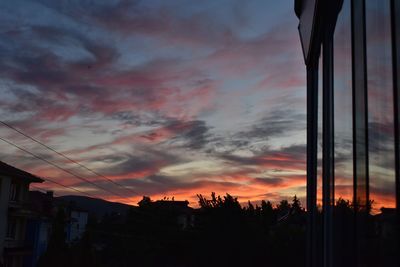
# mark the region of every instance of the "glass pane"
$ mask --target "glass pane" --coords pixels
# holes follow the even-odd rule
[[[373,266],[394,266],[394,237],[395,193],[394,150],[393,105],[392,63],[391,42],[390,13],[390,0],[366,0],[367,64],[368,86],[368,120],[369,162],[370,199],[372,203],[369,235],[371,240],[369,241],[371,251],[369,263]]]
[[[344,1],[342,10],[338,18],[334,39],[334,108],[335,142],[335,200],[343,199],[351,201],[353,196],[353,168],[352,125],[352,73],[351,50],[351,28],[350,5],[350,0]]]
[[[353,219],[351,207],[351,202],[353,198],[353,154],[352,95],[352,59],[351,36],[351,4],[350,0],[345,0],[341,11],[338,18],[334,36],[334,122],[335,154],[335,195],[336,205],[334,211],[334,255],[334,266],[349,266],[349,259],[351,259],[352,243]]]
[[[393,103],[392,65],[391,42],[390,15],[390,1],[386,0],[368,0],[366,7],[367,11],[366,15],[367,21],[367,62],[368,84],[369,148],[370,188],[370,199],[373,201],[372,206],[372,212],[377,213],[381,212],[380,208],[394,208],[395,202],[394,155]]]

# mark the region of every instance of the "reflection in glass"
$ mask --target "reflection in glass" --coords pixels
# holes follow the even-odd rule
[[[366,0],[366,23],[367,63],[368,91],[368,131],[369,153],[369,177],[371,208],[371,215],[369,219],[369,230],[368,234],[369,242],[369,266],[396,266],[394,260],[396,253],[394,250],[395,234],[394,236],[395,202],[394,142],[393,115],[393,99],[391,37],[390,12],[390,0]]]
[[[335,59],[334,68],[334,120],[335,128],[335,196],[336,200],[340,199],[352,200],[353,188],[353,179],[352,126],[352,74],[351,51],[351,28],[350,5],[350,1],[348,0],[343,3],[342,10],[338,18],[334,38],[334,55]]]
[[[334,209],[334,221],[333,225],[334,247],[333,251],[334,255],[334,266],[347,266],[351,265],[349,261],[352,258],[353,216],[351,209],[351,202],[353,198],[353,143],[352,120],[352,59],[351,36],[351,12],[350,0],[345,0],[337,21],[334,37],[334,124],[335,158],[334,162],[335,170],[335,197],[336,205]]]
[[[322,101],[323,90],[322,77],[323,73],[322,54],[319,59],[319,63],[318,76],[319,77],[318,84],[318,131],[317,154],[317,160],[318,164],[317,169],[317,200],[318,210],[322,212],[322,174],[323,176],[322,170],[323,166],[322,165],[322,141],[323,131],[322,127],[323,109]]]
[[[318,80],[318,129],[317,152],[317,163],[318,161],[317,170],[317,204],[318,208],[317,223],[317,245],[318,243],[317,254],[318,255],[317,264],[318,266],[322,265],[323,257],[323,239],[322,206],[322,196],[323,186],[322,188],[323,183],[322,172],[323,168],[322,157],[322,143],[323,131],[322,127],[323,107],[322,103],[323,103],[322,99],[323,93],[323,83],[322,79],[323,73],[322,54],[319,59]]]
[[[373,200],[372,213],[378,213],[382,207],[389,208],[394,208],[395,203],[394,199],[395,195],[394,162],[393,105],[392,63],[391,46],[390,11],[390,1],[386,0],[369,0],[366,2],[367,36],[367,60],[368,90],[369,104],[368,102],[369,148],[370,188],[370,199]]]

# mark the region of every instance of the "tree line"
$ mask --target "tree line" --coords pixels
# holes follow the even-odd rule
[[[242,205],[237,198],[229,194],[220,196],[212,192],[210,196],[197,195],[199,208],[193,209],[183,207],[173,208],[153,203],[163,204],[175,201],[163,200],[155,202],[146,196],[139,202],[139,206],[130,208],[126,214],[111,213],[101,218],[90,217],[85,234],[79,242],[68,245],[65,241],[65,213],[61,208],[54,219],[52,233],[47,251],[39,261],[38,267],[57,266],[70,266],[117,267],[121,266],[160,267],[253,266],[269,266],[273,267],[292,266],[306,266],[306,235],[307,214],[296,195],[290,201],[282,200],[276,205],[263,200],[256,206],[249,201],[246,205]],[[336,230],[346,237],[352,235],[351,221],[354,217],[354,205],[349,201],[339,198],[334,209]],[[336,245],[343,248],[342,253],[338,259],[344,259],[351,250],[351,243],[344,239],[335,239]],[[181,226],[181,218],[186,220],[185,228]],[[320,212],[317,216],[321,226],[322,216]]]

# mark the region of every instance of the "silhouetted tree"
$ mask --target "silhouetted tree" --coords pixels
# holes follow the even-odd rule
[[[172,216],[170,210],[157,205],[150,198],[145,196],[139,203],[139,208],[132,208],[128,210],[126,220],[114,220],[112,215],[108,215],[107,220],[102,220],[96,227],[96,231],[91,232],[94,236],[88,235],[70,249],[74,255],[73,259],[75,264],[79,261],[88,266],[99,266],[100,261],[105,267],[139,266],[144,267],[173,266],[210,267],[219,266],[277,266],[281,267],[292,266],[304,266],[305,244],[304,234],[305,230],[304,211],[296,195],[290,203],[284,199],[274,208],[270,201],[261,201],[260,207],[250,202],[245,207],[241,207],[238,198],[228,194],[220,196],[214,192],[209,196],[198,195],[199,204],[200,208],[192,211],[195,216],[194,226],[184,230],[176,226],[176,217]],[[93,239],[103,247],[101,251],[93,251]],[[278,213],[281,220],[277,223]]]
[[[248,206],[246,210],[248,215],[250,216],[254,216],[255,214],[255,209],[253,204],[249,201],[248,202]]]
[[[262,200],[261,203],[262,214],[265,214],[272,213],[273,209],[271,202],[269,201]]]
[[[261,207],[260,206],[256,204],[255,210],[255,214],[257,217],[261,217]]]
[[[64,209],[60,208],[57,213],[52,225],[52,233],[51,233],[47,250],[40,258],[37,265],[39,267],[44,267],[57,266],[64,267],[71,266],[71,259],[69,255],[69,248],[66,242],[66,236],[65,232],[66,224],[66,217]]]
[[[290,212],[291,206],[288,202],[287,200],[281,200],[279,204],[277,206],[277,211],[281,216],[284,215],[288,214]]]
[[[85,267],[89,266],[94,267],[102,266],[96,261],[93,247],[93,243],[91,233],[89,228],[83,235],[80,241],[75,245],[71,248],[72,257],[73,261],[73,265],[71,266],[78,267]]]
[[[268,230],[269,228],[276,220],[275,211],[274,213],[273,207],[270,201],[268,201],[262,200],[261,205],[261,216],[262,216],[261,220],[264,227]]]
[[[151,202],[152,202],[151,198],[147,196],[143,196],[143,199],[142,200],[138,202],[139,207],[143,208],[144,207],[148,207]]]
[[[297,197],[296,194],[293,198],[291,206],[292,213],[297,214],[301,213],[303,210],[301,206],[301,202],[300,201]]]
[[[335,208],[338,210],[340,209],[347,210],[351,210],[352,208],[351,204],[349,200],[346,200],[340,197],[336,202]]]

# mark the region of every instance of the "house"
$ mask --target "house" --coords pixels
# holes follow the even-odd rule
[[[66,242],[70,244],[79,240],[82,236],[86,229],[86,225],[88,220],[88,212],[78,207],[72,202],[61,201],[54,197],[52,191],[43,192],[35,191],[29,191],[29,208],[32,213],[32,216],[28,218],[25,239],[26,245],[31,248],[31,253],[24,258],[23,267],[35,267],[39,259],[47,250],[52,231],[54,219],[58,209],[63,208],[66,213],[65,230]]]
[[[0,161],[0,260],[6,267],[16,267],[23,266],[24,258],[25,258],[32,253],[32,248],[26,244],[25,235],[26,235],[27,221],[33,214],[28,205],[28,195],[30,183],[40,183],[44,181],[36,176]]]
[[[194,226],[194,218],[193,209],[187,205],[190,203],[187,201],[164,200],[157,200],[157,201],[149,203],[150,208],[154,210],[155,212],[160,213],[165,213],[174,218],[177,225],[183,230]]]
[[[56,214],[58,209],[64,209],[66,217],[65,225],[66,243],[70,244],[80,240],[86,230],[87,222],[88,224],[89,212],[85,209],[81,208],[75,201],[71,201],[60,198],[55,198],[54,205],[54,214]]]
[[[86,226],[88,222],[88,213],[86,210],[79,208],[75,206],[71,206],[67,208],[68,214],[68,221],[66,227],[67,227],[66,232],[66,242],[68,243],[72,243],[77,241],[81,239],[83,235],[86,230]]]

